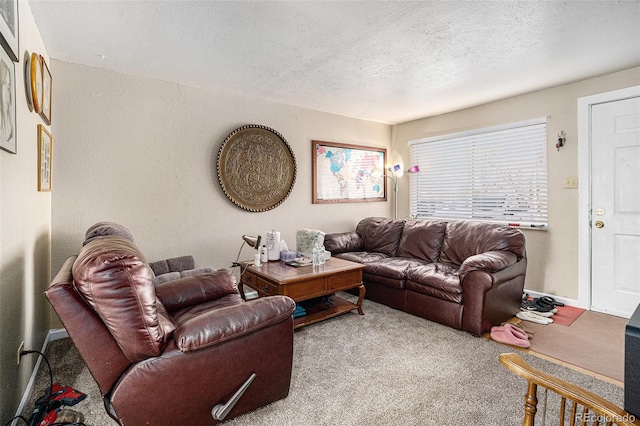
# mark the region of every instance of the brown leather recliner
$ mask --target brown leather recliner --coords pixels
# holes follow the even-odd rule
[[[151,425],[211,425],[286,397],[290,386],[293,350],[293,300],[283,296],[267,297],[245,302],[239,297],[234,277],[226,270],[188,277],[154,286],[152,270],[133,242],[121,237],[107,236],[88,242],[78,255],[67,260],[47,290],[46,295],[65,327],[98,385],[108,414],[124,426]]]

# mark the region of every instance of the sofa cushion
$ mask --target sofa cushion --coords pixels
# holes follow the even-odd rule
[[[407,304],[410,306],[413,301],[415,304],[415,296],[410,293],[418,293],[432,297],[432,298],[447,302],[451,302],[462,305],[463,301],[463,294],[448,292],[425,284],[412,281],[408,281],[406,285],[407,293]],[[438,314],[433,313],[434,317],[443,316],[441,315],[447,316],[456,311],[450,311],[451,307],[447,307],[448,312],[443,311]],[[445,324],[445,323],[438,320],[435,321]],[[459,326],[455,327],[459,329]]]
[[[170,273],[176,271],[180,272],[188,270],[192,270],[195,268],[195,264],[193,256],[189,255],[166,259]]]
[[[398,257],[392,257],[390,258],[385,258],[373,263],[368,263],[363,272],[372,275],[382,276],[401,280],[405,280],[407,269],[413,268],[428,264],[427,262],[422,260]]]
[[[361,236],[353,230],[349,232],[326,234],[324,237],[324,245],[325,249],[334,255],[346,252],[358,252],[364,250],[364,244]]]
[[[389,287],[401,289],[405,288],[406,272],[408,269],[428,264],[424,260],[396,257],[391,257],[382,259],[376,262],[368,263],[363,271],[363,276],[367,282],[375,282]]]
[[[345,253],[340,253],[334,256],[336,257],[355,262],[359,263],[366,264],[379,261],[387,257],[386,255],[380,253],[358,252],[349,252]]]
[[[180,274],[181,278],[190,277],[196,275],[208,274],[213,272],[217,272],[212,268],[208,267],[203,267],[199,268],[191,269],[181,271]]]
[[[496,251],[500,250],[509,251],[515,254],[519,260],[524,257],[525,245],[525,239],[523,234],[518,229],[506,226],[483,222],[463,221],[454,221],[447,223],[446,230],[440,261],[444,263],[449,263],[460,265],[469,257],[478,254],[490,251]]]
[[[169,335],[176,327],[175,323],[163,308],[157,309],[161,303],[157,300],[153,281],[154,275],[144,257],[132,242],[122,237],[107,236],[90,241],[82,249],[73,265],[74,284],[78,292],[98,315],[107,327],[127,358],[133,363],[162,353]]]
[[[446,222],[431,220],[410,220],[405,223],[403,229],[401,238],[399,244],[397,255],[402,257],[422,259],[431,262],[435,262],[439,261],[439,257],[444,239],[446,227]]]
[[[240,304],[245,303],[239,294],[235,293],[236,294],[230,294],[199,304],[182,308],[172,312],[172,314],[178,327],[179,326],[189,320],[200,315],[204,312],[215,310],[230,306],[234,306]]]
[[[400,279],[371,274],[366,273],[366,271],[363,271],[363,281],[367,290],[367,298],[369,298],[371,286],[374,284],[376,284],[382,287],[386,287],[398,290],[405,290],[405,279]],[[386,300],[381,302],[386,304]],[[381,300],[371,299],[374,300],[379,301]]]
[[[181,273],[179,272],[168,272],[160,275],[156,275],[153,281],[155,285],[161,284],[167,282],[180,279],[181,277]]]
[[[459,275],[459,269],[457,265],[442,263],[431,263],[425,265],[414,267],[407,270],[407,289],[421,291],[421,284],[448,293],[459,294],[463,294],[463,288],[460,282]]]
[[[194,275],[156,285],[155,291],[157,296],[168,311],[173,312],[186,307],[197,305],[231,294],[238,294],[238,290],[235,277],[230,271],[223,269],[222,270],[201,274]]]
[[[404,224],[404,220],[393,219],[378,217],[371,217],[363,219],[359,222],[356,228],[356,232],[362,237],[364,244],[364,251],[381,253],[387,256],[395,256],[398,248]]]
[[[148,264],[152,269],[155,275],[157,276],[168,273],[175,272],[180,272],[188,270],[192,270],[195,268],[195,264],[193,256],[188,255],[152,262]]]

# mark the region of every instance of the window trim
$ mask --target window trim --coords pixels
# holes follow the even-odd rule
[[[541,124],[546,124],[548,117],[539,117],[539,118],[527,120],[504,124],[483,128],[470,130],[454,133],[444,134],[431,137],[412,140],[408,142],[408,146],[423,143],[433,142],[470,136],[518,128]]]
[[[483,134],[515,129],[544,124],[548,133],[548,116],[536,118],[476,129],[453,133],[442,134],[436,136],[412,140],[407,143],[410,149],[411,163],[417,163],[415,158],[413,158],[414,145],[451,140],[468,137],[483,135]],[[503,224],[520,228],[540,230],[548,230],[548,158],[545,158],[545,166],[547,175],[546,186],[546,197],[547,209],[545,222],[506,221],[502,221],[498,219],[491,219],[469,218],[464,219],[458,218],[449,218],[437,216],[433,216],[434,219],[451,220],[467,220],[497,223]],[[415,195],[414,190],[416,180],[420,177],[411,175],[410,180],[410,196],[412,199]],[[547,133],[545,133],[545,138],[544,147],[545,153],[548,157],[547,144]],[[415,215],[414,210],[410,214]]]

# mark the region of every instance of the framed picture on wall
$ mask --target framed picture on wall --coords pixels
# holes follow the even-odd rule
[[[14,154],[17,152],[16,121],[16,91],[15,64],[10,58],[4,50],[0,50],[0,148]]]
[[[42,64],[43,62],[40,55],[35,52],[31,54],[29,62],[28,75],[29,86],[27,89],[29,92],[29,98],[32,104],[34,113],[41,113],[43,108],[43,75]]]
[[[386,148],[379,148],[320,141],[312,140],[313,204],[331,203],[387,201],[387,190],[385,174]]]
[[[39,124],[38,127],[38,191],[52,191],[52,162],[53,140],[52,136],[43,125]]]
[[[0,3],[0,43],[13,62],[18,62],[19,44],[18,27],[19,23],[18,14],[18,0],[2,0]]]
[[[52,90],[52,79],[51,74],[44,58],[41,54],[40,58],[42,70],[42,108],[40,112],[40,115],[45,122],[49,125],[51,124],[51,112]]]

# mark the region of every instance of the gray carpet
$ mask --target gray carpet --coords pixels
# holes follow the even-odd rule
[[[526,382],[504,368],[498,361],[499,354],[510,351],[505,346],[484,338],[480,338],[365,300],[363,317],[354,312],[295,331],[293,377],[288,398],[226,422],[232,426],[264,425],[456,425],[463,424],[486,425],[521,425]],[[84,414],[87,425],[96,426],[116,425],[105,413],[96,386],[69,338],[50,343],[47,353],[54,370],[54,380],[87,393],[90,397],[73,408]],[[523,353],[523,358],[535,367],[586,388],[618,405],[623,406],[623,389],[614,385]],[[35,387],[38,396],[47,385],[48,376],[41,367]],[[552,394],[549,394],[547,422],[554,413]],[[343,297],[353,299],[352,295],[341,293]],[[30,401],[28,414],[34,405]],[[538,399],[543,400],[542,391]]]

